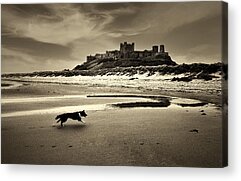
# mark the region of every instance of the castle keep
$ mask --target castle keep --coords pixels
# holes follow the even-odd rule
[[[116,60],[123,59],[132,59],[139,60],[147,58],[153,58],[155,59],[168,57],[168,52],[165,52],[164,45],[160,45],[160,49],[158,50],[159,47],[155,45],[156,46],[153,46],[151,50],[137,51],[135,51],[135,45],[134,43],[130,43],[124,42],[125,43],[120,43],[120,49],[118,50],[106,51],[106,53],[102,54],[100,54],[98,53],[93,56],[92,55],[88,56],[87,57],[87,62],[92,61],[98,59],[112,59]]]

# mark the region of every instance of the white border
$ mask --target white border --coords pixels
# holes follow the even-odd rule
[[[96,180],[100,181],[115,180],[119,181],[128,180],[136,180],[140,181],[153,180],[182,180],[189,181],[210,180],[214,181],[241,180],[241,141],[239,140],[241,137],[241,120],[239,114],[241,110],[240,105],[240,95],[241,91],[240,86],[241,70],[241,46],[240,44],[241,40],[240,36],[241,28],[241,13],[240,9],[241,1],[237,0],[226,0],[229,4],[229,167],[221,169],[182,168],[158,168],[136,167],[109,167],[65,166],[42,166],[20,165],[0,165],[0,180],[18,180],[24,179],[25,181],[56,180],[60,181],[73,180]],[[69,1],[57,0],[29,1],[31,0],[18,1],[10,0],[6,1],[0,0],[0,4],[7,3],[35,3],[58,2],[114,2],[110,0],[98,1],[89,1],[85,0],[79,1],[73,0]],[[123,0],[120,2],[127,2]],[[174,2],[179,2],[178,0]]]

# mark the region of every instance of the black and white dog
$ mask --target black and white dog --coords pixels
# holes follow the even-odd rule
[[[85,120],[84,122],[81,118],[81,116],[86,117],[87,115],[84,110],[82,111],[70,113],[66,113],[59,115],[57,115],[55,119],[58,120],[57,123],[60,122],[61,122],[61,127],[63,127],[63,123],[67,121],[68,119],[69,118],[75,120],[77,120],[85,124]]]

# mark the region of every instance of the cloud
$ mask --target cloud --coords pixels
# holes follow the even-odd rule
[[[2,57],[1,55],[2,63],[1,61],[2,72],[31,72],[35,71],[52,70],[62,70],[66,68],[72,69],[79,61],[74,59],[72,60],[61,59],[61,58],[57,59],[50,57],[46,58],[41,56],[33,56],[24,52],[17,51],[13,49],[3,48],[2,49]]]
[[[69,4],[44,4],[2,5],[2,46],[4,49],[2,59],[3,64],[7,65],[10,59],[25,63],[26,67],[22,66],[20,71],[33,68],[30,65],[35,64],[42,70],[49,69],[72,68],[77,64],[82,63],[87,55],[114,49],[119,49],[119,43],[126,41],[135,42],[136,49],[150,49],[152,45],[165,44],[173,59],[180,63],[193,61],[212,62],[219,58],[220,52],[220,37],[221,21],[219,21],[221,14],[221,2],[178,2],[172,3],[165,2],[161,3],[103,3]],[[13,55],[9,55],[9,51],[13,51]],[[29,61],[29,65],[26,62]]]
[[[168,45],[175,56],[185,56],[187,62],[214,62],[221,61],[221,39],[222,41],[221,32],[221,16],[215,15],[209,17],[205,17],[196,21],[188,23],[173,29],[164,36],[163,41]],[[183,62],[181,61],[179,60],[179,62]]]
[[[32,38],[39,41],[64,45],[76,40],[83,38],[90,40],[103,36],[130,35],[132,35],[140,33],[151,25],[145,24],[135,23],[133,27],[131,17],[136,17],[136,13],[138,12],[138,8],[128,3],[124,4],[118,3],[120,4],[86,4],[75,6],[75,4],[60,4],[38,5],[27,5],[26,7],[23,5],[3,5],[3,26],[6,31],[5,33]],[[36,8],[36,13],[32,10]]]
[[[32,72],[32,71],[37,69],[40,68],[41,64],[43,65],[44,64],[38,56],[36,59],[29,55],[21,52],[6,48],[3,48],[2,46],[2,54],[1,56],[2,62],[1,64],[2,72]]]
[[[2,41],[3,47],[7,47],[7,48],[16,50],[22,52],[24,52],[30,55],[38,57],[42,57],[46,58],[46,57],[55,59],[59,59],[60,58],[65,59],[70,58],[70,52],[71,52],[70,48],[65,46],[52,43],[47,43],[38,41],[31,38],[22,37],[18,37],[13,35],[4,35],[6,36],[2,36]]]
[[[22,16],[19,16],[19,10],[18,5],[4,5],[2,12],[3,23],[4,29],[17,36],[22,36],[32,38],[39,41],[58,44],[65,45],[76,39],[83,37],[89,37],[94,38],[95,36],[100,34],[97,24],[102,22],[97,23],[91,18],[89,18],[83,14],[80,13],[75,7],[71,5],[57,4],[51,4],[47,6],[48,11],[44,12],[35,14],[30,13],[26,11],[22,7]],[[35,7],[34,9],[38,9],[39,5],[31,5]],[[16,6],[18,8],[12,8]],[[25,13],[27,13],[27,17]]]

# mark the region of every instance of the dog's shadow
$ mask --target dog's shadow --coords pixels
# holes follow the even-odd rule
[[[78,131],[87,129],[89,126],[90,125],[86,125],[82,124],[83,125],[79,124],[67,124],[62,127],[59,125],[56,126],[57,129],[63,131]]]

